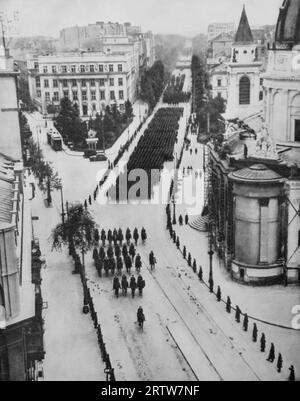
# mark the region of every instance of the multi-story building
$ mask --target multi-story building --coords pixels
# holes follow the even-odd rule
[[[60,31],[60,35],[59,44],[62,49],[67,50],[71,50],[80,49],[84,46],[85,42],[94,39],[99,39],[105,36],[110,36],[114,35],[119,36],[126,36],[126,26],[122,24],[116,23],[99,21],[94,24],[90,24],[86,26],[77,26],[64,28]]]
[[[40,56],[29,58],[27,64],[29,72],[29,83],[30,93],[32,98],[43,113],[47,113],[47,106],[51,104],[58,106],[62,97],[67,97],[73,102],[78,103],[81,117],[88,117],[103,110],[107,106],[116,102],[122,112],[126,100],[135,101],[136,97],[136,91],[139,74],[139,55],[138,51],[134,52],[125,51],[111,52],[108,47],[106,52],[71,52],[52,55]],[[120,48],[128,46],[128,43],[119,43]],[[106,47],[111,46],[107,41]]]
[[[269,50],[267,72],[263,75],[264,101],[265,106],[260,116],[251,114],[248,118],[240,117],[227,122],[227,129],[223,137],[224,143],[209,143],[206,155],[207,164],[205,182],[206,203],[211,221],[211,228],[216,250],[234,279],[241,282],[261,285],[279,282],[286,284],[290,282],[300,283],[300,222],[299,218],[300,200],[300,70],[299,66],[300,54],[300,36],[299,32],[300,10],[300,0],[284,1],[280,11],[276,31],[275,42]],[[236,63],[244,64],[245,71],[239,79],[230,80],[229,84],[239,100],[234,107],[237,112],[248,109],[247,115],[252,113],[257,97],[252,106],[252,90],[257,95],[258,86],[255,76],[255,48],[245,15],[241,18],[244,22],[240,27],[232,55]],[[199,228],[202,220],[198,217]]]
[[[0,190],[0,381],[6,380],[15,381],[36,380],[40,362],[44,358],[43,343],[42,299],[40,287],[41,281],[40,273],[41,265],[39,245],[37,240],[33,238],[30,205],[30,189],[26,182],[23,169],[16,85],[17,72],[14,67],[13,61],[10,57],[7,49],[0,48]]]
[[[208,26],[208,42],[212,41],[215,38],[219,35],[223,33],[229,33],[234,31],[234,23],[213,23]]]

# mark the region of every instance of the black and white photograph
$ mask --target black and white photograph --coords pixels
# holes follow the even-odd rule
[[[96,382],[99,396],[122,396],[128,399],[139,396],[201,396],[201,382],[300,382],[300,0],[0,0],[0,381]]]

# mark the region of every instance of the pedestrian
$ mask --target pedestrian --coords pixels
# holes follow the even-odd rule
[[[135,261],[135,267],[137,272],[139,273],[141,269],[142,265],[141,257],[140,254],[137,254]]]
[[[94,239],[97,244],[98,244],[100,239],[99,230],[97,229],[95,229],[94,234]]]
[[[187,226],[189,222],[189,218],[187,214],[185,216],[185,223]]]
[[[154,253],[152,250],[149,255],[149,262],[151,270],[152,271],[155,267],[156,263],[156,259],[154,255]]]
[[[125,261],[126,256],[127,258],[128,253],[128,249],[126,243],[124,243],[122,249],[122,254]]]
[[[130,244],[130,241],[132,237],[131,232],[129,228],[127,228],[125,237],[128,245]]]
[[[135,296],[136,287],[137,287],[136,281],[134,276],[132,275],[131,279],[130,280],[130,287],[132,294],[132,298],[136,297]]]
[[[273,363],[275,359],[275,347],[273,343],[271,343],[269,354],[267,361]]]
[[[277,369],[278,373],[281,373],[282,368],[283,364],[283,361],[281,353],[279,353],[278,358],[277,365]]]
[[[114,255],[113,249],[112,246],[109,246],[107,251],[107,255],[108,259],[111,259]]]
[[[235,319],[237,323],[240,323],[241,310],[240,310],[239,306],[236,306],[236,310]]]
[[[121,251],[120,247],[118,243],[116,243],[115,246],[115,255],[117,258],[121,255]]]
[[[263,332],[261,338],[260,342],[261,348],[261,352],[263,353],[265,352],[266,344],[266,340],[265,335]]]
[[[139,275],[137,281],[137,287],[139,290],[139,296],[142,296],[143,290],[145,286],[145,280],[141,277],[143,276]]]
[[[118,240],[120,243],[120,245],[122,245],[124,238],[123,233],[121,229],[122,228],[119,228],[118,233]]]
[[[217,301],[220,302],[221,302],[221,290],[220,286],[218,286],[217,293]]]
[[[193,272],[196,273],[197,271],[197,266],[195,258],[193,261]]]
[[[102,277],[103,261],[99,259],[96,262],[96,267],[98,274],[100,278]]]
[[[133,261],[135,256],[136,251],[134,245],[135,244],[131,244],[129,248],[129,253],[132,258]]]
[[[210,293],[213,293],[214,287],[214,282],[212,278],[210,278],[209,281],[209,287]]]
[[[90,206],[92,203],[92,198],[90,194],[88,199]]]
[[[257,339],[258,331],[256,323],[253,324],[253,329],[252,338],[253,342],[257,342]]]
[[[109,245],[111,245],[113,238],[112,232],[111,229],[109,229],[107,234],[107,238],[109,242]]]
[[[176,244],[176,233],[177,232],[173,231],[173,243]]]
[[[182,226],[183,224],[183,219],[182,215],[180,215],[178,221],[179,221],[179,225]]]
[[[200,281],[203,281],[203,275],[202,266],[200,266],[198,276]]]
[[[123,265],[123,261],[121,257],[120,258],[120,254],[117,258],[117,266],[118,274],[121,275],[122,273]]]
[[[141,231],[141,237],[143,244],[146,242],[147,238],[147,234],[145,228],[143,227]]]
[[[125,265],[127,273],[130,274],[130,273],[132,266],[132,261],[130,256],[128,254],[125,258]]]
[[[190,268],[192,264],[192,258],[190,252],[188,255],[188,264]]]
[[[100,261],[101,260],[103,261],[104,260],[106,256],[105,249],[102,247],[100,247],[99,254]]]
[[[248,329],[248,325],[249,321],[247,313],[244,315],[243,327],[244,331],[246,331],[247,333]]]
[[[289,369],[290,372],[289,379],[290,382],[294,382],[295,380],[295,372],[294,367],[292,364],[291,367]]]
[[[115,291],[115,295],[118,299],[119,295],[119,291],[121,287],[119,280],[120,279],[116,276],[115,275],[113,282],[113,290]]]
[[[187,253],[185,245],[183,248],[183,258],[186,259]]]
[[[84,207],[87,211],[88,206],[87,201],[86,199],[84,202]]]
[[[176,246],[178,250],[180,247],[180,241],[178,236],[176,240]]]
[[[99,257],[97,248],[94,248],[93,253],[93,259],[95,263],[96,259],[97,261]]]
[[[106,235],[106,233],[104,229],[102,229],[101,234],[101,239],[103,247],[105,247]]]
[[[135,243],[135,245],[137,245],[139,237],[139,234],[137,228],[135,228],[134,231],[133,236]]]
[[[229,296],[227,297],[226,308],[226,312],[230,314],[231,312],[231,300]]]
[[[122,292],[123,296],[126,296],[127,294],[127,290],[129,285],[128,282],[126,275],[123,275],[122,277],[121,284],[122,288]]]

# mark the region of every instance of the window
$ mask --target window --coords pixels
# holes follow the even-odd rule
[[[37,97],[40,98],[41,96],[41,90],[37,90]]]
[[[69,94],[68,90],[64,90],[63,92],[63,96],[66,98],[68,98]]]
[[[118,72],[122,72],[123,71],[123,67],[122,64],[118,64]]]
[[[247,50],[243,50],[245,51],[242,53],[247,54]]]
[[[36,87],[40,87],[41,86],[40,79],[38,76],[36,79]]]
[[[39,65],[38,62],[34,62],[34,69],[38,69]]]
[[[114,71],[113,64],[109,64],[109,72],[113,72]]]
[[[72,79],[72,87],[76,87],[77,86],[77,82],[76,79]]]
[[[91,79],[90,83],[91,87],[95,87],[95,79]]]
[[[263,99],[263,91],[260,91],[259,94],[259,101],[262,101]]]
[[[300,119],[296,119],[295,122],[295,142],[300,142]]]
[[[56,66],[52,66],[52,73],[56,73],[57,71]]]
[[[103,72],[104,70],[104,68],[102,64],[100,64],[99,67],[99,72]]]
[[[99,82],[100,86],[105,86],[105,81],[102,77]]]
[[[95,66],[94,65],[90,65],[90,71],[91,73],[95,72]]]
[[[73,101],[77,101],[78,99],[78,92],[77,91],[73,91],[72,96],[73,94]]]
[[[124,93],[122,89],[120,92],[119,90],[119,99],[122,100],[124,99]]]
[[[65,73],[67,72],[67,66],[66,65],[62,65],[62,72]]]
[[[45,92],[45,98],[46,102],[50,102],[50,93],[49,92]]]
[[[76,67],[77,66],[73,65],[71,67],[71,72],[74,73],[76,72]]]
[[[100,91],[100,98],[101,100],[105,100],[105,91]]]
[[[92,107],[93,111],[96,111],[96,104],[94,103],[93,102]]]
[[[84,91],[82,91],[82,100],[85,101],[87,100],[87,93],[84,89]]]
[[[239,90],[239,104],[242,105],[249,105],[250,103],[250,79],[246,76],[245,76],[240,79]]]
[[[219,86],[217,87],[221,87],[222,85],[222,79],[218,79],[217,85]]]
[[[96,91],[91,91],[91,98],[92,100],[96,100]]]
[[[88,114],[88,109],[87,105],[83,105],[82,108],[84,117],[85,116]]]
[[[110,98],[111,100],[115,100],[115,92],[114,91],[110,91]]]
[[[67,80],[64,79],[63,82],[63,86],[64,88],[68,87],[68,83]]]
[[[43,73],[48,73],[48,67],[47,66],[43,66]]]
[[[114,86],[114,78],[110,78],[109,80],[109,84],[110,86]]]
[[[58,81],[59,80],[55,79],[53,81],[53,87],[56,88],[58,87]]]
[[[82,87],[86,87],[86,80],[84,79],[82,79],[81,83]]]
[[[222,97],[222,93],[220,92],[217,93],[218,98]]]
[[[85,72],[85,65],[80,65],[80,72],[83,73]]]
[[[55,101],[59,101],[59,92],[55,91],[53,94],[53,100]]]
[[[262,78],[260,78],[260,86],[262,86],[264,82],[264,79]]]
[[[49,88],[49,81],[50,80],[46,79],[44,81],[44,86],[45,88]]]
[[[119,86],[123,86],[123,78],[119,78],[118,80],[118,84]]]

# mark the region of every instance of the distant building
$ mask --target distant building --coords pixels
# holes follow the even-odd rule
[[[23,168],[16,87],[16,80],[17,72],[7,50],[0,47],[0,189],[0,381],[28,381],[37,380],[40,370],[40,363],[44,357],[42,308],[43,304],[40,287],[41,281],[40,273],[41,267],[40,253],[38,241],[33,237],[30,204],[29,198],[32,194],[29,185],[24,185],[25,180]]]
[[[29,58],[27,64],[29,72],[29,85],[31,97],[42,112],[46,114],[49,103],[59,107],[60,102],[63,97],[67,97],[73,102],[78,104],[81,117],[87,118],[96,113],[100,113],[108,105],[116,103],[122,112],[124,109],[125,100],[136,101],[136,93],[139,76],[139,53],[136,47],[136,51],[128,52],[114,52],[108,51],[109,43],[107,43],[107,52],[75,52],[59,53],[55,55],[41,56]],[[128,44],[118,43],[119,48],[126,48]]]
[[[208,42],[209,42],[221,34],[225,33],[229,33],[234,31],[234,23],[213,23],[208,26]]]

